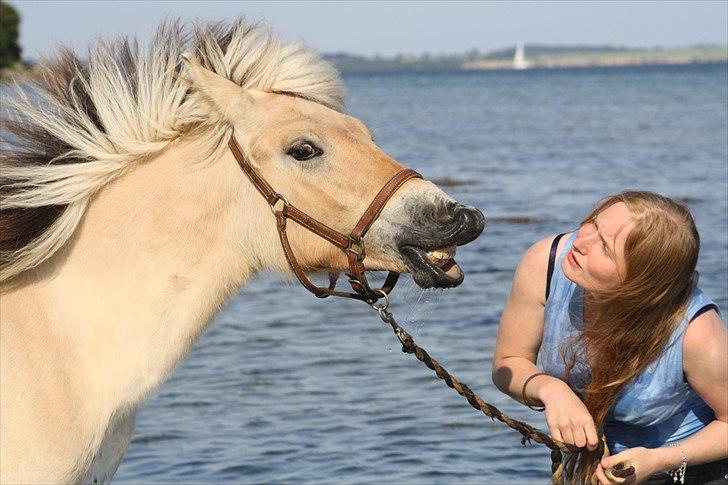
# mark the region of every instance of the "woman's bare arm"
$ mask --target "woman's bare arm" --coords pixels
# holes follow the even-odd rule
[[[523,383],[534,374],[540,372],[535,363],[543,335],[546,276],[550,247],[554,237],[548,237],[534,244],[525,254],[516,271],[510,296],[502,315],[493,363],[492,376],[494,384],[502,391],[518,401],[523,402]],[[527,385],[525,399],[532,404],[543,404],[546,408],[546,419],[552,436],[558,440],[594,449],[598,441],[593,421],[586,407],[566,383],[555,377],[542,375],[531,380]],[[559,249],[564,246],[562,241]]]
[[[683,367],[689,384],[714,411],[716,419],[704,429],[682,442],[681,444],[691,464],[698,464],[728,458],[728,330],[715,310],[711,310],[700,315],[688,325],[683,343]]]
[[[521,391],[523,384],[528,377],[539,371],[535,364],[543,333],[543,318],[545,298],[546,275],[550,245],[554,237],[548,237],[537,242],[525,253],[515,272],[511,292],[501,318],[493,363],[492,376],[494,384],[503,392],[522,402]],[[530,381],[528,389],[530,402],[539,402],[533,391],[540,377]]]

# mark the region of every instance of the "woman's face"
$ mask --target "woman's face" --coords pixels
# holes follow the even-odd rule
[[[616,288],[622,281],[626,272],[624,249],[626,238],[633,226],[633,216],[624,203],[619,202],[610,206],[597,215],[595,220],[581,226],[574,241],[572,250],[568,252],[562,261],[562,268],[567,278],[588,291],[602,292]]]

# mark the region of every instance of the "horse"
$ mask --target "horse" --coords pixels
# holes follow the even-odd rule
[[[367,126],[344,112],[344,87],[336,70],[305,44],[280,42],[269,26],[240,19],[230,23],[190,24],[163,22],[146,48],[134,40],[96,41],[83,61],[68,49],[41,63],[31,77],[4,94],[0,162],[0,372],[0,480],[4,483],[110,482],[131,439],[136,409],[181,360],[224,303],[253,276],[265,270],[283,274],[321,272],[350,273],[347,252],[367,271],[409,272],[420,287],[457,287],[464,274],[453,258],[457,247],[476,238],[484,228],[484,216],[477,209],[458,203],[433,184],[411,174],[399,181],[375,212],[366,234],[345,251],[308,229],[305,220],[287,224],[285,244],[277,228],[280,214],[294,207],[337,233],[348,233],[383,186],[404,168],[376,145]],[[254,177],[267,181],[275,200],[263,198]],[[249,177],[232,149],[249,165]],[[296,269],[289,260],[295,253]]]

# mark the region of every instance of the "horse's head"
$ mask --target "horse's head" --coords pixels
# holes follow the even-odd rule
[[[290,203],[324,224],[344,234],[349,234],[382,186],[403,167],[376,145],[369,130],[361,121],[316,102],[283,93],[268,93],[246,89],[200,66],[191,55],[186,55],[189,77],[201,101],[210,116],[230,125],[245,157],[258,173]],[[431,183],[420,179],[411,179],[404,183],[390,199],[363,239],[366,255],[364,262],[367,269],[410,272],[421,287],[454,287],[463,281],[463,273],[453,259],[455,248],[474,240],[484,228],[484,215],[477,209],[460,204]],[[301,266],[308,270],[347,271],[347,262],[344,253],[320,237],[292,223],[288,230],[291,245]],[[240,220],[251,217],[250,206],[263,207],[262,197],[251,187],[240,191]],[[263,209],[259,236],[270,243],[278,245],[273,214]],[[287,266],[280,251],[275,251],[276,261],[270,261],[265,265],[278,268]],[[250,184],[241,170],[240,183]],[[251,192],[257,201],[250,201]]]

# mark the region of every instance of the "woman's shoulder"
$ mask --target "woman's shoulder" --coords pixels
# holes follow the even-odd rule
[[[529,247],[522,257],[515,274],[514,279],[514,286],[519,286],[528,293],[544,301],[544,298],[549,260],[552,245],[557,235],[550,235],[539,240]],[[556,257],[558,258],[567,242],[568,234],[559,240],[556,250]]]
[[[728,328],[718,312],[716,306],[711,303],[702,308],[696,315],[692,317],[686,329],[683,344],[684,351],[693,353],[699,356],[706,346],[710,346],[714,342],[727,339],[728,335]]]
[[[556,249],[556,256],[558,257],[567,243],[571,233],[564,233],[558,235],[556,234],[545,237],[539,240],[529,247],[522,257],[521,263],[529,266],[537,266],[541,265],[545,268],[547,265],[552,245],[557,237],[561,236]]]
[[[530,276],[543,273],[544,275],[547,268],[551,245],[556,235],[551,235],[539,240],[530,246],[522,256],[517,273],[526,273]]]
[[[726,358],[728,354],[728,328],[714,308],[700,314],[691,321],[685,333],[683,343],[683,370],[689,384],[713,410],[717,418],[726,421],[728,417],[728,407],[725,397],[728,392],[728,362]]]
[[[700,288],[695,288],[691,297],[687,310],[684,334],[682,345],[684,365],[689,366],[690,363],[707,359],[714,362],[713,356],[714,352],[725,354],[725,349],[728,342],[728,328],[720,315],[716,304],[706,296]]]
[[[541,239],[532,245],[524,254],[519,265],[519,270],[533,277],[535,275],[543,275],[545,277],[548,267],[552,247],[557,237],[561,236],[555,249],[555,259],[558,259],[568,242],[571,233],[567,233],[560,235],[551,235]]]

